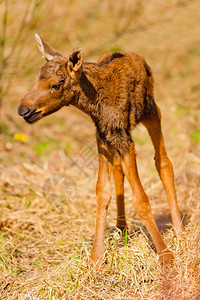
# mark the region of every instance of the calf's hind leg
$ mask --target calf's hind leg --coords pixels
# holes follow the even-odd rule
[[[131,144],[129,151],[123,156],[122,161],[122,165],[124,173],[128,180],[132,189],[132,200],[134,208],[136,212],[140,217],[142,219],[150,234],[156,247],[160,260],[167,263],[173,260],[173,255],[167,248],[160,234],[152,214],[150,205],[149,200],[141,184],[138,174],[136,163],[135,151],[134,147],[134,143]]]
[[[125,215],[124,193],[124,175],[120,160],[115,154],[113,161],[113,173],[115,184],[116,197],[117,211],[117,223],[116,227],[120,229],[122,231],[123,231],[128,228],[127,227]]]
[[[181,236],[181,234],[184,230],[181,219],[175,191],[174,182],[174,177],[173,168],[171,163],[167,155],[164,144],[164,141],[161,128],[161,114],[159,109],[157,106],[157,113],[152,114],[146,118],[143,122],[143,124],[147,129],[152,140],[155,150],[155,164],[160,177],[166,191],[169,203],[172,220],[173,225],[176,232],[177,236]]]

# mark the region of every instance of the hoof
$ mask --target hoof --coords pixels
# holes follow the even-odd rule
[[[97,271],[99,271],[101,269],[104,258],[104,253],[101,255],[100,256],[98,252],[97,256],[96,254],[92,252],[90,257],[89,264],[91,267]]]
[[[172,264],[174,260],[174,256],[172,252],[170,250],[166,249],[164,250],[157,255],[159,255],[159,259],[161,263],[166,264]]]
[[[116,227],[123,233],[121,234],[125,234],[126,231],[128,231],[128,226],[125,224],[117,224]]]
[[[183,226],[182,226],[177,230],[175,230],[176,235],[179,241],[180,240],[184,240],[185,238],[185,232]]]

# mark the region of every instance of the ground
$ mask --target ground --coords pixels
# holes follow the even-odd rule
[[[161,4],[157,1],[127,1],[119,5],[112,1],[103,1],[91,0],[84,4],[80,1],[67,1],[67,10],[63,9],[64,1],[59,0],[55,6],[54,1],[33,1],[25,18],[25,29],[12,52],[12,44],[17,34],[17,29],[27,9],[21,0],[8,2],[7,43],[5,49],[6,55],[12,53],[4,68],[0,92],[6,86],[1,106],[0,137],[0,299],[189,299],[200,299],[200,243],[200,155],[200,84],[199,1],[165,1]],[[135,52],[143,55],[152,68],[155,82],[155,99],[162,111],[162,123],[167,151],[174,167],[176,191],[185,229],[185,234],[183,240],[177,240],[172,227],[167,198],[154,166],[153,147],[144,127],[139,125],[132,134],[136,145],[138,168],[143,185],[150,199],[154,216],[164,239],[175,256],[174,264],[169,267],[160,265],[147,231],[132,209],[130,186],[125,181],[127,218],[129,230],[124,236],[115,228],[116,218],[115,194],[110,205],[107,221],[105,262],[100,272],[96,273],[88,264],[93,238],[95,222],[95,188],[98,166],[94,124],[88,117],[73,107],[65,108],[33,125],[29,125],[17,115],[17,107],[21,98],[33,85],[34,77],[43,63],[34,40],[34,32],[37,32],[60,52],[66,55],[75,47],[83,47],[85,51],[85,60],[96,61],[104,52],[114,50],[125,52]],[[0,2],[2,21],[6,1]],[[16,9],[20,12],[16,17],[13,13]]]

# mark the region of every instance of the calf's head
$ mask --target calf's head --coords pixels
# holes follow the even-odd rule
[[[40,69],[39,73],[36,77],[33,89],[26,94],[22,99],[18,108],[18,114],[24,118],[29,123],[33,123],[39,120],[43,117],[52,113],[58,110],[62,107],[70,104],[76,96],[76,88],[82,71],[83,55],[83,48],[76,49],[70,54],[68,58],[64,57],[44,41],[42,40],[40,36],[36,34],[35,36],[39,49],[46,61],[46,64]]]

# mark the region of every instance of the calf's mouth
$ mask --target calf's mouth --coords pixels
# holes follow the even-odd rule
[[[35,111],[30,114],[27,115],[23,117],[26,122],[30,124],[34,123],[40,119],[42,118],[41,110],[36,112]]]

